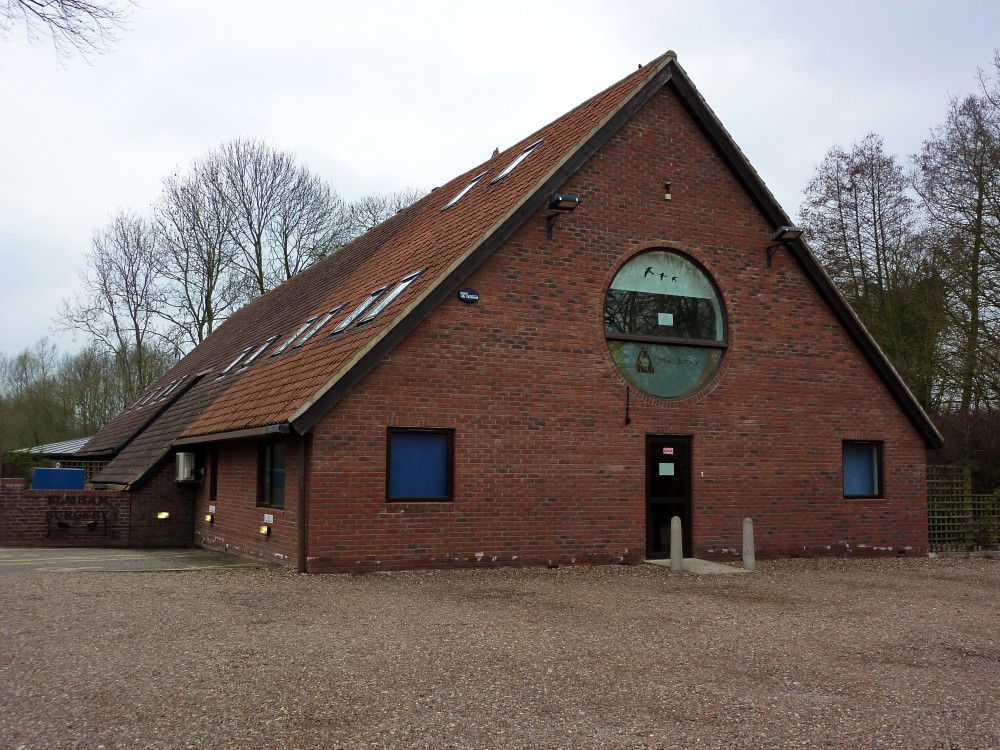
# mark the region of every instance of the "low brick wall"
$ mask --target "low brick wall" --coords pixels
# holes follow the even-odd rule
[[[77,490],[73,491],[35,490],[25,489],[24,479],[0,479],[0,544],[22,546],[69,546],[124,547],[129,545],[131,514],[131,499],[127,493],[111,491]]]
[[[0,545],[11,546],[134,547],[165,547],[190,546],[193,542],[193,490],[189,488],[177,489],[166,483],[154,480],[148,487],[136,492],[84,490],[64,491],[26,489],[24,480],[5,478],[0,481]],[[161,519],[156,516],[166,511],[169,518]]]

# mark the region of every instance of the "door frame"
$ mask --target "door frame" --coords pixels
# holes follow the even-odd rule
[[[662,559],[670,556],[669,542],[665,545],[658,543],[656,536],[659,529],[662,535],[663,513],[671,513],[666,522],[669,526],[669,518],[678,514],[682,521],[683,557],[691,557],[693,553],[692,543],[693,535],[692,513],[693,497],[692,479],[693,475],[693,436],[673,434],[646,434],[644,444],[646,553],[646,559]],[[654,472],[658,470],[660,461],[654,461],[652,452],[654,443],[661,445],[670,442],[675,451],[679,448],[686,452],[686,460],[682,462],[685,474],[683,485],[686,489],[684,496],[666,497],[653,496],[654,484]]]

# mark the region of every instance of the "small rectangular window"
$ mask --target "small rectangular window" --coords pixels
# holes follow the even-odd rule
[[[330,336],[343,332],[356,320],[380,297],[387,291],[388,284],[374,291],[356,308],[335,327]]]
[[[456,204],[474,187],[487,175],[489,170],[487,170],[477,176],[442,208],[442,211],[446,210]]]
[[[544,139],[540,139],[527,147],[502,171],[492,180],[490,184],[497,184],[507,176],[523,161],[542,143]]]
[[[861,441],[843,441],[843,489],[845,497],[882,497],[882,446],[881,442]]]
[[[412,283],[425,269],[422,269],[403,278],[391,291],[384,295],[375,306],[371,308],[365,316],[359,321],[358,325],[364,324],[370,322],[376,317]]]
[[[400,428],[392,427],[388,429],[387,452],[387,501],[452,501],[453,475],[453,450],[454,430],[444,429]]]
[[[259,486],[259,504],[283,509],[285,501],[286,443],[281,441],[263,443],[260,453]]]

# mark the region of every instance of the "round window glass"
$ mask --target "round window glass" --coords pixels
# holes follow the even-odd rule
[[[725,318],[719,294],[713,282],[701,268],[680,253],[666,250],[655,250],[641,253],[626,263],[616,275],[605,298],[604,315],[605,334],[611,355],[627,380],[639,390],[658,397],[675,399],[690,395],[708,381],[717,369],[726,346]]]

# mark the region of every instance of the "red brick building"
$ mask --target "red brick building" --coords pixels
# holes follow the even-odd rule
[[[791,223],[669,52],[567,114],[436,190],[395,217],[239,311],[90,442],[85,451],[117,453],[96,483],[137,492],[173,479],[179,493],[194,493],[196,542],[279,560],[309,572],[422,566],[630,562],[670,554],[665,528],[674,514],[685,519],[685,554],[719,559],[739,555],[743,517],[754,518],[758,556],[871,553],[922,554],[927,550],[925,450],[940,445],[939,435],[801,239],[775,240],[776,232]]]

